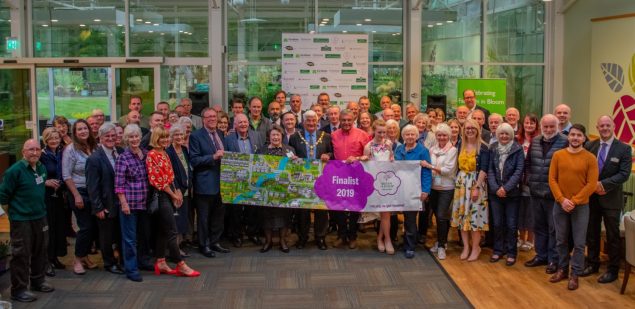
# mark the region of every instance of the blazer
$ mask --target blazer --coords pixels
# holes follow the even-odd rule
[[[628,180],[630,176],[632,166],[631,147],[615,138],[607,152],[605,162],[603,168],[599,172],[599,180],[606,191],[606,195],[599,195],[594,193],[591,197],[591,201],[597,200],[601,207],[607,209],[622,209],[624,205],[623,194],[623,188],[622,184]],[[585,148],[597,157],[599,151],[601,146],[601,139],[596,140],[586,144]]]
[[[289,138],[289,146],[293,148],[296,155],[300,158],[307,158],[308,156],[306,143],[301,139],[304,138],[305,130],[301,129],[294,134]],[[327,154],[332,157],[333,152],[333,148],[330,134],[318,131],[316,133],[316,142],[320,139],[321,134],[325,134],[324,135],[321,142],[316,145],[316,159],[319,160],[322,154]]]
[[[86,186],[91,204],[92,214],[96,214],[107,209],[109,219],[117,216],[119,201],[115,193],[115,171],[108,158],[102,146],[98,146],[94,152],[87,158],[86,165]],[[124,150],[116,146],[115,151],[120,155]]]
[[[476,104],[475,109],[481,110],[484,114],[485,118],[485,122],[483,126],[485,129],[489,130],[489,126],[488,124],[490,113],[490,111],[489,110],[478,105],[477,106]]]
[[[183,194],[187,191],[192,187],[193,174],[188,151],[186,147],[181,147],[183,153],[185,157],[187,164],[187,173],[180,160],[173,145],[171,145],[165,150],[171,162],[172,167],[174,172],[174,183],[176,188],[180,189]]]
[[[264,148],[265,142],[261,135],[249,128],[248,133],[249,141],[252,149],[252,153],[257,153],[260,149]],[[224,142],[225,150],[230,152],[234,152],[241,153],[238,141],[239,139],[238,133],[234,131],[230,133],[225,138]]]
[[[220,190],[220,172],[221,160],[214,160],[213,155],[218,150],[214,145],[205,127],[195,131],[190,135],[189,148],[190,162],[193,169],[194,194],[211,195],[219,194]],[[223,144],[224,136],[220,131],[215,131]]]

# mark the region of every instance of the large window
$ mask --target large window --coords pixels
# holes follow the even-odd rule
[[[57,1],[35,0],[33,4],[33,44],[35,57],[124,57],[125,28],[125,13],[123,0],[61,0]]]
[[[198,57],[206,57],[208,53],[208,6],[207,1],[190,1],[184,2],[165,0],[155,0],[151,1],[130,1],[131,56]]]
[[[4,2],[0,2],[0,57],[11,57],[11,52],[7,50],[6,42],[6,38],[11,36],[11,23],[10,10],[8,6]]]

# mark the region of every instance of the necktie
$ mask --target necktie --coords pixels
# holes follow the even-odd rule
[[[224,150],[223,147],[223,146],[218,136],[216,131],[213,131],[212,134],[212,139],[214,146],[216,149],[217,150]]]
[[[602,171],[602,169],[604,165],[606,157],[606,152],[607,144],[605,143],[601,143],[601,148],[598,154],[598,165],[599,171]]]

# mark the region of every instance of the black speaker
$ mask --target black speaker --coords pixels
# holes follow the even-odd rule
[[[428,95],[427,98],[427,106],[426,110],[432,108],[438,108],[442,109],[445,114],[447,115],[447,111],[446,107],[447,105],[446,101],[447,99],[446,95]]]
[[[204,108],[209,107],[209,92],[189,92],[188,94],[190,99],[192,100],[192,109],[191,114],[201,116],[201,113]]]

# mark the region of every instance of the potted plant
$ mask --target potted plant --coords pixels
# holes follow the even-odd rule
[[[5,273],[8,268],[8,262],[10,254],[10,243],[9,239],[4,241],[0,241],[0,274]]]

